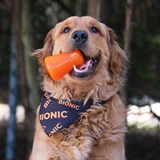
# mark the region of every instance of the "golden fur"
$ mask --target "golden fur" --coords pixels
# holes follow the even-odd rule
[[[43,90],[52,93],[52,96],[58,99],[74,99],[78,100],[83,99],[88,100],[91,96],[94,102],[94,106],[90,112],[85,113],[83,118],[70,126],[57,133],[53,134],[50,138],[45,134],[39,121],[39,108],[37,109],[36,128],[32,152],[29,160],[125,160],[124,137],[126,130],[125,124],[126,110],[123,104],[116,93],[120,89],[121,83],[119,76],[123,59],[125,59],[125,55],[122,49],[120,48],[115,40],[115,35],[112,29],[108,28],[103,24],[90,17],[86,16],[84,17],[71,17],[55,26],[47,35],[44,47],[36,51],[34,54],[38,59],[39,63],[43,68],[44,81],[43,82]],[[70,52],[77,48],[70,41],[72,33],[77,30],[83,30],[87,32],[89,36],[89,39],[86,46],[82,48],[85,55],[92,58],[95,57],[99,57],[100,59],[98,66],[95,71],[90,77],[81,79],[80,78],[76,78],[68,74],[58,81],[54,81],[48,74],[45,67],[44,62],[45,57],[66,52]],[[90,28],[94,26],[99,29],[99,33],[93,33]],[[62,32],[66,26],[70,26],[70,30],[67,34]],[[103,106],[97,103],[105,99],[106,102]]]

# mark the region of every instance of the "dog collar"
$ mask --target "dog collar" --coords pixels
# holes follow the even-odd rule
[[[91,109],[91,108],[93,104],[93,100],[91,99],[90,98],[84,106],[84,100],[79,101],[75,101],[59,100],[49,96],[51,94],[46,92],[43,96],[41,102],[39,114],[39,119],[44,131],[49,137],[60,130],[69,126],[75,122],[76,121],[80,119],[87,110]]]

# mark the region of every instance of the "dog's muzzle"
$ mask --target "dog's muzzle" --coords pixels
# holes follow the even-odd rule
[[[74,69],[70,72],[71,76],[73,76],[77,78],[87,78],[91,76],[95,71],[99,63],[99,57],[95,57],[95,58],[88,57],[86,53],[84,53],[86,50],[87,44],[86,42],[88,41],[89,37],[87,32],[83,30],[78,30],[74,32],[71,37],[73,43],[76,48],[80,49],[84,57],[85,62],[86,63],[78,67],[74,66]]]

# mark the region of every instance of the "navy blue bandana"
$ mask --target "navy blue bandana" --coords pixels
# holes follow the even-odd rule
[[[88,108],[89,110],[93,104],[93,100],[91,99],[90,98],[84,106],[84,101],[72,101],[70,102],[66,100],[62,100],[54,99],[53,97],[49,97],[49,95],[47,92],[43,95],[42,99],[41,106],[40,104],[39,118],[41,124],[46,134],[50,137],[50,136],[64,128],[65,128],[72,124],[79,119],[80,119],[84,112],[87,112]]]

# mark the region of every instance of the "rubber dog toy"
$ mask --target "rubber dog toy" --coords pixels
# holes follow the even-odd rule
[[[78,49],[74,50],[75,51],[60,54],[51,56],[45,58],[45,65],[50,76],[56,81],[57,81],[72,70],[74,69],[73,65],[76,65],[74,66],[78,67],[84,64],[85,63],[84,58],[80,50]]]

